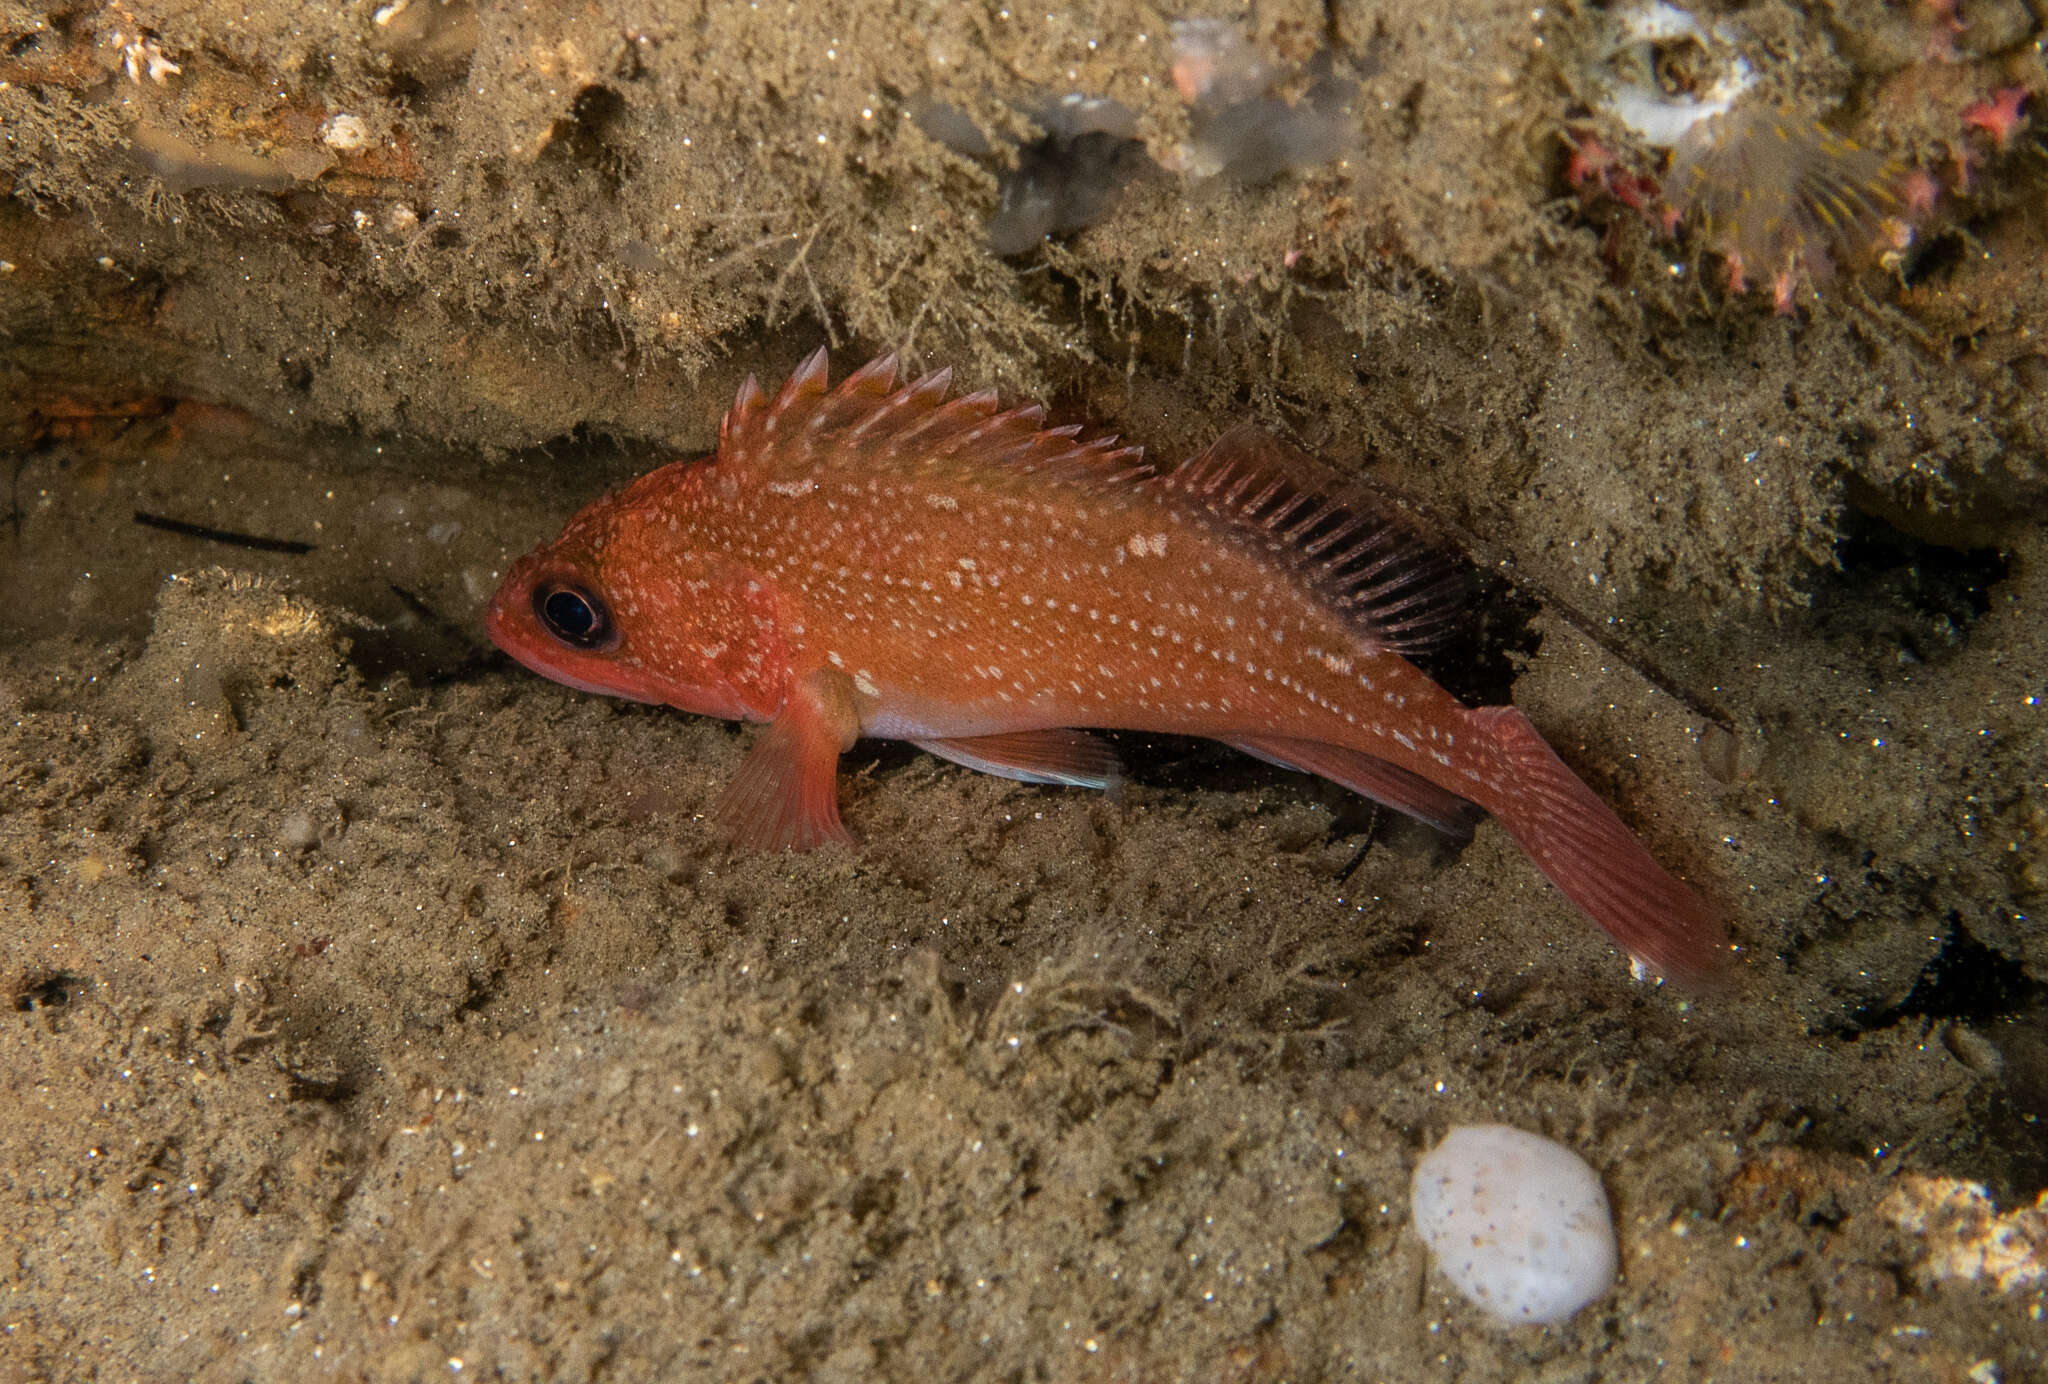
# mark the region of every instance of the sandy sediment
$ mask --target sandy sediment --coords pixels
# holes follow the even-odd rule
[[[1623,50],[1593,10],[1275,5],[1207,35],[1198,71],[1163,16],[1141,7],[497,7],[413,0],[358,8],[0,8],[0,350],[9,474],[0,603],[0,990],[10,999],[0,1135],[0,1377],[1245,1378],[1651,1375],[2032,1379],[2043,1372],[2039,1117],[2047,1111],[2048,651],[2044,651],[2042,155],[2028,126],[2003,149],[1962,113],[2002,88],[2048,91],[2023,6],[1972,6],[1957,29],[1929,9],[1756,6],[1691,49]],[[1740,962],[1716,993],[1644,985],[1491,825],[1461,851],[1332,790],[1193,742],[1126,740],[1134,780],[1117,800],[988,780],[887,744],[850,755],[844,804],[861,846],[793,860],[732,853],[704,820],[748,733],[547,685],[489,652],[474,622],[504,565],[604,487],[711,441],[740,378],[777,376],[822,340],[842,370],[884,348],[1118,430],[1170,461],[1254,416],[1392,495],[1489,575],[1448,685],[1517,703],[1664,858],[1726,907]],[[1631,61],[1680,94],[1725,53],[1747,53],[1772,100],[1941,183],[1904,253],[1831,254],[1783,318],[1701,247],[1570,171],[1589,137],[1657,175],[1599,93]],[[1408,1169],[1453,1122],[1534,1127],[1585,1154],[1616,1206],[1622,1283],[1566,1327],[1502,1334],[1453,1298],[1406,1227]],[[991,253],[990,223],[1050,180],[1124,176],[1077,226],[1018,256]],[[1116,120],[1058,124],[1046,102],[1113,101]]]

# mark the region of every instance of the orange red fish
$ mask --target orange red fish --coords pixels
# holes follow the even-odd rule
[[[1719,921],[1696,893],[1670,875],[1513,707],[1466,708],[1410,662],[1454,612],[1455,593],[1417,544],[1311,458],[1244,427],[1170,471],[1147,467],[1138,448],[1044,424],[1038,405],[1001,409],[992,390],[948,399],[948,370],[901,384],[887,355],[830,388],[821,349],[770,399],[750,376],[723,421],[715,455],[666,465],[585,508],[555,540],[514,564],[485,616],[491,638],[526,667],[572,687],[766,725],[718,809],[740,843],[797,850],[850,839],[837,809],[837,760],[862,736],[903,739],[974,769],[1035,783],[1106,787],[1117,771],[1114,754],[1090,729],[1127,729],[1212,737],[1282,766],[1318,775],[1449,831],[1466,832],[1473,804],[1493,815],[1553,883],[1635,957],[1675,977],[1708,973],[1722,945]]]

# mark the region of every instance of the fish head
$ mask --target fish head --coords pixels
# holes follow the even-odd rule
[[[764,610],[761,587],[721,554],[694,544],[670,501],[678,462],[593,503],[574,517],[557,538],[514,562],[483,616],[486,631],[497,646],[533,672],[576,689],[734,719],[762,719],[775,690],[758,685],[769,666],[760,651],[776,637],[772,612]]]

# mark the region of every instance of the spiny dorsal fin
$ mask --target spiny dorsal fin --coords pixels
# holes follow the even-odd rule
[[[896,356],[882,355],[828,390],[826,351],[822,348],[806,357],[771,400],[750,375],[720,425],[720,466],[787,476],[812,474],[843,463],[867,470],[918,471],[945,464],[1003,467],[1052,480],[1100,483],[1132,480],[1151,474],[1142,466],[1142,448],[1118,445],[1114,436],[1079,441],[1080,426],[1043,429],[1044,408],[1033,403],[1001,411],[993,389],[946,400],[952,371],[943,369],[898,388]]]
[[[1360,487],[1346,482],[1319,461],[1251,425],[1239,425],[1159,481],[1165,491],[1199,505],[1206,514],[1276,558],[1375,643],[1403,655],[1425,654],[1442,642],[1459,612],[1461,592],[1457,573],[1442,556],[1388,514]]]

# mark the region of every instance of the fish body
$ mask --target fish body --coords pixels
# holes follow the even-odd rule
[[[887,356],[830,388],[821,350],[770,400],[750,377],[722,423],[717,454],[660,468],[590,506],[508,573],[485,618],[492,639],[529,668],[572,687],[768,725],[722,801],[719,815],[742,843],[797,850],[848,838],[836,805],[837,758],[861,736],[904,739],[979,770],[1033,782],[1105,787],[1117,772],[1113,755],[1088,729],[1128,729],[1212,737],[1284,766],[1318,774],[1449,831],[1464,831],[1473,804],[1496,816],[1550,878],[1633,954],[1669,974],[1693,977],[1711,968],[1719,928],[1700,898],[1666,872],[1513,707],[1466,708],[1409,661],[1451,614],[1452,594],[1413,545],[1311,460],[1245,428],[1170,472],[1152,471],[1135,448],[1043,424],[1037,406],[1001,410],[989,391],[947,400],[948,371],[899,387]]]

